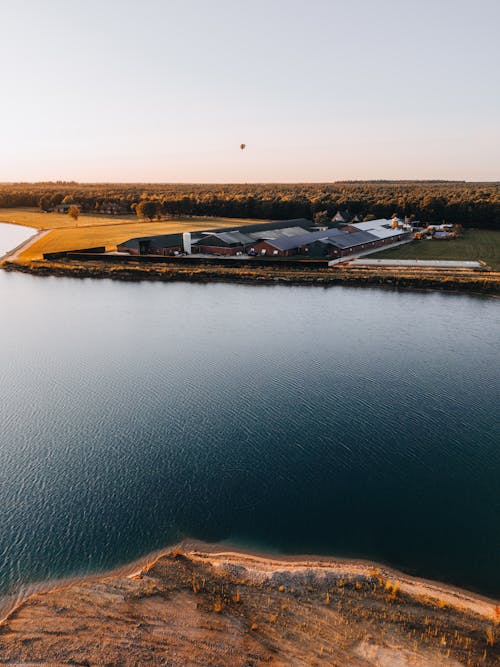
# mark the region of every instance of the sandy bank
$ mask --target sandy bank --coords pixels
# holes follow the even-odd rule
[[[367,562],[308,557],[288,558],[268,557],[187,544],[159,555],[133,572],[122,570],[109,575],[69,582],[35,594],[19,604],[0,625],[0,664],[14,663],[102,665],[263,665],[429,665],[494,665],[499,658],[497,643],[500,609],[494,601],[458,589],[415,578]]]

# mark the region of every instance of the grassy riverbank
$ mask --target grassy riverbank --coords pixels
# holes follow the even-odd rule
[[[187,550],[177,548],[126,574],[123,569],[114,575],[91,577],[37,593],[18,604],[0,624],[0,659],[2,663],[80,664],[221,665],[277,664],[316,665],[397,665],[493,665],[498,657],[498,631],[499,611],[494,601],[433,582],[418,579],[362,561],[307,558],[269,558],[257,555],[193,547]]]
[[[494,230],[470,229],[465,230],[461,238],[446,240],[426,240],[414,241],[410,244],[391,249],[387,249],[377,253],[373,257],[379,259],[394,259],[471,260],[479,260],[484,262],[496,271],[500,271],[500,231]]]

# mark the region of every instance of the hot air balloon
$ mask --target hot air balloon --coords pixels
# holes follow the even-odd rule
[[[241,143],[240,145],[240,149],[243,150],[245,149],[246,145],[245,143]]]

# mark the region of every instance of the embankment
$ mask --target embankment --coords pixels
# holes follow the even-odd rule
[[[3,264],[3,268],[10,271],[19,271],[41,276],[51,275],[84,278],[104,278],[126,281],[139,281],[143,280],[160,281],[223,282],[307,285],[336,285],[383,286],[396,288],[441,290],[498,295],[500,291],[500,271],[447,268],[377,266],[373,267],[341,265],[328,268],[296,268],[263,266],[235,267],[224,265],[209,265],[187,266],[157,263],[147,264],[129,262],[125,265],[104,260],[84,261],[64,259],[59,261],[37,261],[22,263],[7,260]]]

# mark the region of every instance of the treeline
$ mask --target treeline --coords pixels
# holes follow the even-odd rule
[[[180,184],[83,184],[68,182],[0,184],[0,207],[40,206],[47,210],[62,203],[78,203],[84,212],[98,211],[112,205],[123,213],[132,213],[141,201],[154,200],[161,215],[189,215],[275,219],[302,217],[311,218],[317,211],[325,211],[332,216],[339,210],[348,210],[351,215],[372,215],[383,217],[412,215],[424,221],[457,223],[467,227],[500,228],[500,183],[477,183],[442,181],[362,181],[324,184],[229,184],[224,185]]]

